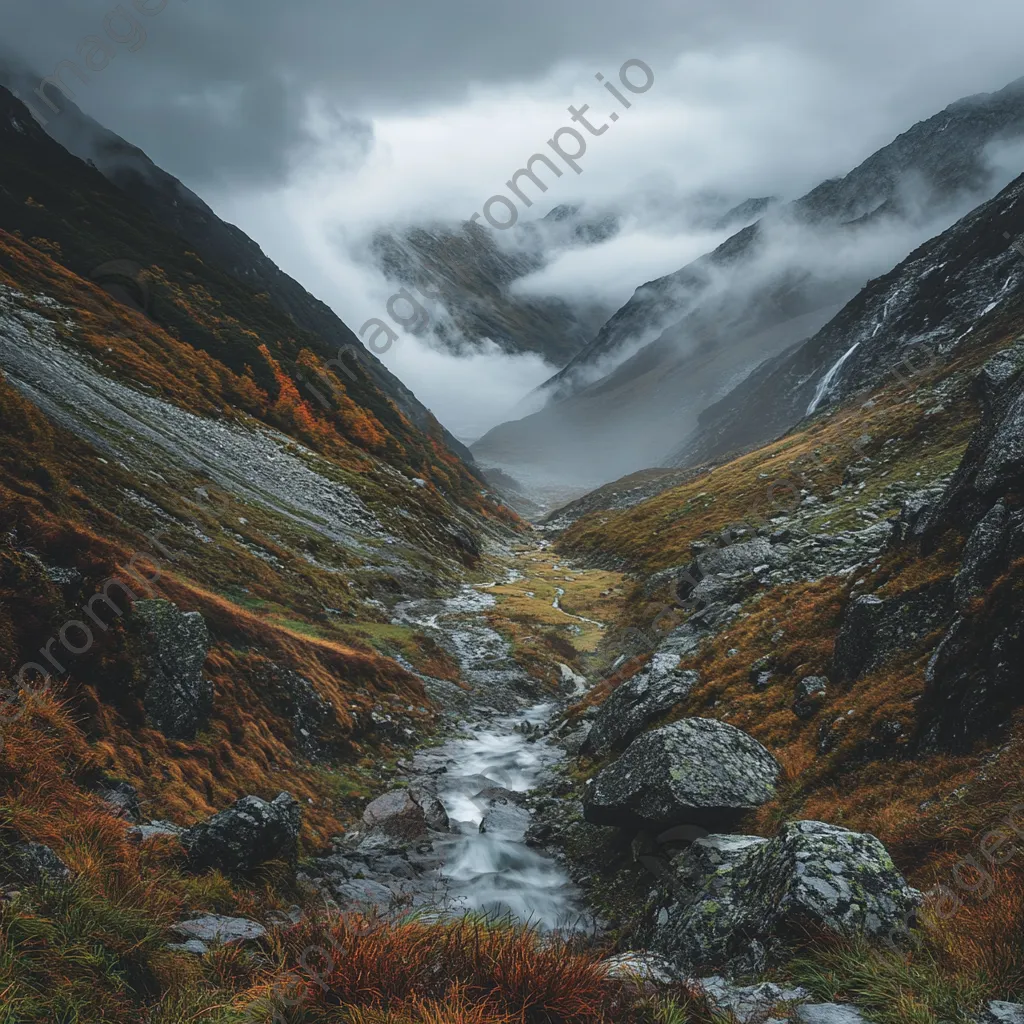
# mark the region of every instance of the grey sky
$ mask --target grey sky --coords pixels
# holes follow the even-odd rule
[[[966,92],[995,88],[1024,71],[1020,57],[1024,10],[1009,0],[864,0],[840,3],[818,0],[631,0],[630,4],[605,0],[430,0],[168,0],[165,10],[151,18],[136,14],[149,36],[137,53],[122,52],[83,92],[83,107],[198,186],[236,174],[247,180],[278,179],[285,174],[304,135],[300,114],[305,98],[315,94],[346,117],[367,118],[456,101],[476,84],[512,86],[546,76],[555,67],[570,61],[601,69],[635,54],[656,65],[685,52],[720,54],[743,47],[781,47],[821,62],[842,89],[890,99],[877,118],[879,138],[909,117],[921,116]],[[116,6],[108,0],[8,0],[0,14],[0,36],[47,72],[61,59],[74,58],[77,43],[88,34],[101,33],[104,16]],[[757,88],[757,81],[735,82],[735,88]],[[153,10],[162,0],[138,0]]]

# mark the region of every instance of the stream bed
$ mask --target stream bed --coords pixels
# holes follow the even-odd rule
[[[496,604],[486,586],[466,586],[451,598],[404,601],[393,610],[393,623],[416,626],[452,654],[459,664],[462,684],[420,675],[432,701],[447,721],[448,739],[398,764],[403,773],[397,789],[374,802],[361,827],[335,839],[332,852],[306,863],[303,875],[338,907],[368,906],[387,914],[411,910],[441,916],[475,912],[516,920],[546,930],[591,930],[594,921],[561,862],[526,843],[526,835],[532,819],[524,798],[566,754],[548,737],[546,727],[559,706],[551,688],[531,678],[513,658],[510,643],[489,625],[483,613]]]

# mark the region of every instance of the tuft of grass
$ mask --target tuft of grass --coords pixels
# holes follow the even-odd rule
[[[986,997],[987,989],[982,978],[954,971],[927,943],[920,942],[913,948],[903,951],[874,946],[863,940],[844,940],[837,942],[821,942],[789,965],[793,979],[808,988],[816,997],[825,1001],[853,1002],[879,1024],[969,1024]]]

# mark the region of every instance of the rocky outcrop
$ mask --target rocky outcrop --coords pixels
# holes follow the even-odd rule
[[[952,614],[952,585],[944,581],[885,601],[873,595],[865,595],[854,599],[846,609],[834,647],[831,676],[838,682],[852,682],[863,675],[880,667],[897,655],[907,650],[947,622]]]
[[[211,640],[205,622],[198,612],[183,613],[171,602],[160,600],[139,600],[133,605],[131,621],[139,639],[143,677],[143,703],[149,722],[171,739],[192,739],[209,718],[213,705],[213,684],[202,676],[202,670]]]
[[[492,800],[484,813],[479,828],[481,833],[494,835],[506,840],[518,842],[522,842],[530,827],[532,820],[529,810],[513,800],[505,798]]]
[[[320,695],[313,683],[289,668],[270,663],[258,674],[259,683],[265,688],[271,704],[278,713],[288,718],[292,725],[294,747],[303,755],[313,760],[323,760],[338,749],[343,736],[333,704]]]
[[[271,803],[253,795],[244,797],[229,808],[182,833],[180,838],[186,850],[189,865],[193,870],[218,869],[228,873],[244,873],[268,861],[281,859],[294,863],[297,856],[297,844],[301,823],[301,807],[289,793],[282,792]]]
[[[699,680],[697,672],[678,670],[679,657],[669,653],[656,653],[642,671],[613,690],[600,708],[582,748],[583,753],[597,757],[605,757],[613,751],[624,748],[657,719],[685,700]]]
[[[954,581],[954,594],[957,607],[964,611],[973,598],[981,594],[994,579],[1005,563],[1014,523],[1005,505],[998,501],[979,521],[970,535],[961,558],[961,568]]]
[[[798,940],[808,926],[841,935],[861,935],[870,939],[901,940],[913,922],[922,895],[907,885],[878,839],[820,822],[802,821],[789,824],[771,841],[753,837],[713,837],[697,840],[675,865],[680,884],[664,903],[651,909],[650,946],[688,970],[715,969],[754,973],[783,955],[790,940]]]
[[[639,736],[619,759],[586,783],[583,802],[586,820],[594,824],[657,830],[685,824],[717,829],[734,824],[743,814],[762,805],[773,796],[781,768],[769,752],[749,735],[721,721],[695,718],[683,720]]]

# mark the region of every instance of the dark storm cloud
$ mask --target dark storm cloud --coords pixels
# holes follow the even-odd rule
[[[241,178],[254,182],[281,181],[309,138],[305,114],[311,101],[335,112],[336,131],[353,133],[353,159],[368,139],[368,119],[400,110],[411,111],[458,98],[472,83],[496,84],[530,80],[566,61],[617,67],[624,57],[638,55],[649,61],[689,52],[713,52],[743,45],[785,45],[833,63],[837,74],[891,78],[910,73],[923,54],[933,59],[920,93],[940,80],[942,62],[956,54],[960,72],[980,43],[962,30],[965,20],[992,23],[997,8],[1017,23],[1020,19],[1009,3],[980,2],[965,14],[959,1],[867,0],[851,5],[805,0],[688,0],[556,0],[430,0],[193,0],[171,0],[154,16],[140,15],[133,6],[157,11],[164,0],[127,0],[122,6],[144,24],[147,41],[133,53],[121,44],[109,67],[78,90],[83,108],[149,151],[157,160],[195,184]],[[77,46],[88,35],[104,35],[104,20],[116,6],[108,0],[9,0],[0,13],[0,37],[45,74],[63,59],[78,59]],[[985,55],[993,84],[1010,73]]]

